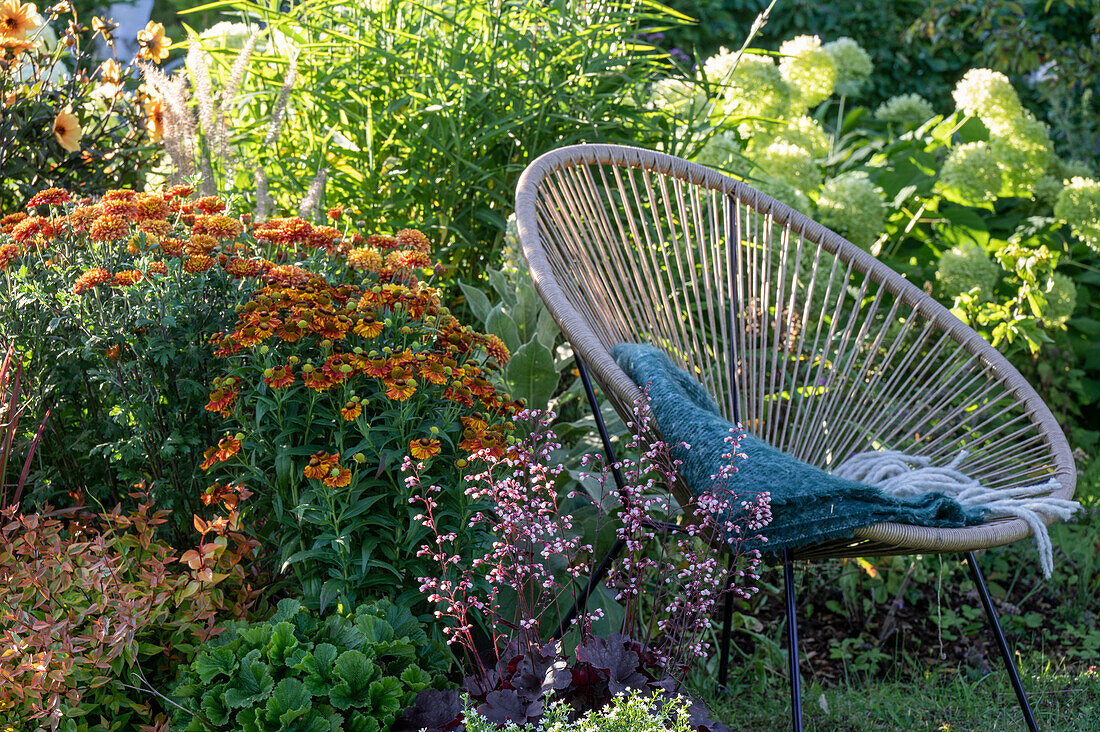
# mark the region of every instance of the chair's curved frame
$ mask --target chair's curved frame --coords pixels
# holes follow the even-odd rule
[[[921,311],[923,317],[962,346],[995,376],[1023,409],[1040,434],[1059,488],[1052,495],[1069,500],[1074,492],[1076,473],[1070,448],[1056,420],[1036,392],[998,351],[933,299],[865,251],[802,214],[736,180],[711,169],[669,155],[624,146],[595,144],[566,147],[544,154],[528,166],[519,180],[516,196],[516,213],[520,242],[536,289],[574,350],[586,382],[589,371],[620,413],[627,413],[639,389],[610,356],[609,348],[575,307],[557,281],[543,241],[539,210],[541,185],[549,176],[572,167],[597,164],[639,169],[748,201],[754,210],[792,229],[893,294],[898,300]],[[883,522],[857,531],[854,539],[829,542],[784,554],[789,579],[789,559],[924,553],[969,552],[969,564],[980,589],[985,589],[972,551],[1008,544],[1030,536],[1030,529],[1022,519],[1003,519],[972,527],[940,529]],[[1037,729],[994,615],[990,615],[1030,728]],[[792,686],[797,682],[792,594],[788,594],[789,628],[792,657]],[[597,404],[592,404],[598,421],[602,424]],[[796,712],[796,729],[801,726]]]

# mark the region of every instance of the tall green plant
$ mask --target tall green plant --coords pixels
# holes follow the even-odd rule
[[[238,124],[232,134],[238,156],[256,164],[237,172],[234,184],[246,190],[267,187],[279,204],[298,199],[305,188],[298,181],[328,170],[324,199],[330,204],[356,202],[352,212],[373,228],[397,228],[416,221],[441,241],[441,256],[465,275],[478,275],[496,255],[518,175],[535,156],[560,145],[582,142],[625,142],[680,150],[691,138],[674,139],[672,128],[639,99],[639,86],[665,68],[665,56],[636,39],[638,32],[679,23],[682,18],[652,0],[457,1],[427,0],[350,4],[327,0],[308,0],[282,11],[280,2],[256,3],[228,0],[195,9],[225,8],[263,27],[232,113]],[[291,67],[296,75],[280,134],[271,140],[269,123]],[[214,77],[232,78],[232,54],[211,47]]]

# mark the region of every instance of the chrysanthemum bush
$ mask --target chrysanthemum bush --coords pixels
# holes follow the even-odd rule
[[[133,512],[116,508],[99,514],[79,509],[21,513],[14,504],[0,514],[0,682],[0,720],[18,732],[43,729],[150,730],[166,720],[168,710],[153,690],[164,688],[176,673],[176,663],[189,661],[198,646],[220,632],[218,621],[244,617],[257,598],[248,567],[255,542],[241,533],[234,517],[203,525],[201,545],[180,554],[164,537],[166,512],[155,508],[145,493],[136,493]]]
[[[141,85],[133,70],[115,57],[110,24],[99,18],[79,17],[68,1],[41,8],[44,18],[34,3],[6,0],[0,6],[0,100],[3,122],[0,126],[0,214],[14,213],[36,191],[50,185],[83,185],[87,191],[101,193],[112,186],[140,184],[157,154],[151,143],[158,141],[163,130],[162,99]],[[151,58],[145,45],[139,53]]]
[[[23,377],[29,390],[38,396],[37,410],[53,409],[43,437],[43,459],[37,465],[30,501],[85,501],[110,506],[125,498],[131,484],[144,480],[159,506],[173,511],[179,536],[186,535],[207,483],[196,467],[216,433],[205,406],[215,363],[209,337],[231,322],[234,307],[246,301],[262,273],[277,266],[271,258],[294,262],[321,249],[320,259],[343,237],[335,228],[275,221],[257,229],[257,237],[246,231],[247,217],[232,216],[225,201],[214,197],[194,198],[191,186],[179,186],[160,191],[111,190],[96,202],[56,188],[39,192],[28,201],[27,210],[0,219],[0,341],[33,358]],[[294,237],[275,240],[265,234],[280,226],[294,227]]]
[[[500,457],[485,449],[473,457],[482,470],[467,477],[467,494],[489,506],[475,515],[473,525],[491,525],[494,541],[485,553],[463,556],[456,543],[457,533],[440,525],[442,488],[425,480],[424,465],[408,458],[404,464],[414,501],[424,511],[417,517],[430,531],[430,540],[420,551],[436,564],[436,571],[421,580],[450,641],[465,653],[469,675],[463,687],[481,717],[494,724],[537,722],[547,714],[551,698],[568,704],[569,717],[606,706],[615,695],[630,689],[676,693],[689,666],[710,652],[710,618],[725,595],[748,597],[755,593],[760,557],[750,542],[759,540],[758,530],[771,518],[767,493],[743,499],[729,487],[739,458],[737,431],[730,435],[727,459],[710,490],[689,506],[677,507],[669,492],[679,468],[668,445],[654,437],[645,400],[639,400],[631,426],[634,436],[625,444],[630,456],[610,467],[600,458],[585,459],[593,481],[607,487],[611,470],[620,471],[625,483],[613,493],[619,508],[604,517],[625,549],[607,578],[619,604],[619,623],[612,633],[596,635],[605,611],[595,607],[576,616],[565,639],[554,637],[559,624],[581,592],[598,555],[575,525],[573,515],[561,508],[556,484],[564,469],[552,459],[561,446],[550,427],[554,414],[523,410],[514,417],[521,437]],[[398,721],[394,730],[453,729],[463,720],[459,693],[426,692]],[[692,729],[723,729],[692,705]]]
[[[475,546],[487,531],[464,528],[474,509],[474,499],[462,493],[460,476],[469,454],[483,449],[501,455],[509,441],[511,424],[502,421],[517,408],[492,382],[509,355],[501,340],[469,329],[447,310],[437,288],[426,236],[405,229],[394,236],[376,235],[342,244],[336,251],[345,271],[359,278],[358,284],[334,284],[319,275],[291,266],[276,266],[263,275],[265,285],[238,309],[236,325],[215,339],[217,357],[225,359],[223,374],[214,379],[206,410],[222,415],[220,438],[206,450],[202,468],[218,481],[215,491],[242,484],[255,494],[253,519],[258,532],[279,548],[279,569],[291,572],[310,606],[324,609],[338,602],[350,607],[373,593],[394,594],[406,603],[417,599],[417,578],[428,572],[428,560],[416,555],[426,530],[411,519],[410,490],[400,476],[401,458],[409,453],[426,465],[426,474],[446,488],[441,500],[440,526],[460,532],[463,546]],[[273,224],[255,229],[257,238],[293,236],[292,226]]]

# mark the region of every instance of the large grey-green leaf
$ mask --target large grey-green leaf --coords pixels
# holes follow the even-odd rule
[[[485,323],[492,306],[488,298],[479,288],[468,285],[460,281],[458,284],[465,297],[466,302],[474,316],[482,323]]]
[[[521,343],[517,327],[513,319],[503,311],[502,303],[498,303],[490,312],[485,323],[485,328],[488,333],[494,334],[500,337],[510,351],[514,352],[520,347]]]
[[[528,407],[545,410],[557,386],[559,378],[551,352],[535,338],[513,352],[510,360],[505,369],[505,376],[512,396],[524,399]]]

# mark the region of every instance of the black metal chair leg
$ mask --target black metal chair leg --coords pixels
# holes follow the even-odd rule
[[[728,688],[729,663],[731,640],[733,607],[735,600],[733,592],[727,592],[723,608],[722,630],[720,641],[721,648],[720,652],[718,692],[723,694]],[[732,571],[734,558],[730,555],[729,566]]]
[[[981,600],[990,626],[994,634],[1028,728],[1032,732],[1038,732],[1039,728],[1029,703],[1010,650],[1002,631],[974,552],[967,552],[967,564]]]
[[[792,562],[789,550],[785,549],[783,553],[784,578],[786,602],[787,621],[787,634],[792,710],[792,722],[794,732],[802,732],[802,711],[800,685],[797,637],[797,623],[795,607],[795,592],[793,578]]]

